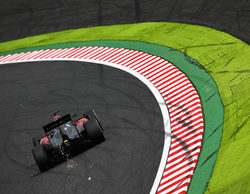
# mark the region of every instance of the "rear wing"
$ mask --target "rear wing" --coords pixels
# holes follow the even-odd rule
[[[52,122],[44,126],[43,127],[45,133],[46,133],[62,125],[62,124],[66,124],[65,123],[72,120],[70,114],[68,114],[64,116],[55,121]]]

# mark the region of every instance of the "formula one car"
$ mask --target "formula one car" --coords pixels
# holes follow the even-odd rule
[[[41,172],[45,171],[57,164],[68,159],[72,155],[79,153],[79,149],[81,151],[87,149],[104,141],[105,140],[103,127],[97,115],[94,110],[90,110],[84,114],[82,118],[73,121],[71,115],[67,114],[61,117],[58,115],[59,111],[55,111],[49,115],[54,117],[54,121],[48,124],[43,127],[46,136],[38,137],[34,137],[33,142],[34,148],[32,148],[32,152],[35,160]]]

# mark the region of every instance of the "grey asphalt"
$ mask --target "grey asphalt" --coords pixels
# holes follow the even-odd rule
[[[144,84],[129,74],[116,69],[94,64],[75,62],[38,62],[30,63],[0,65],[0,193],[95,193],[140,193],[148,193],[153,183],[160,160],[164,138],[163,124],[159,108],[152,94]],[[244,0],[187,0],[125,0],[94,0],[57,0],[53,1],[7,0],[0,0],[0,42],[8,41],[35,35],[83,27],[118,24],[161,21],[195,24],[211,27],[229,33],[250,44],[250,1]],[[98,114],[105,128],[106,141],[99,145],[80,154],[67,162],[63,163],[44,173],[39,172],[31,153],[32,143],[32,137],[42,133],[42,126],[50,121],[49,113],[59,108],[64,113],[75,113],[79,115],[90,108],[94,108]]]
[[[45,0],[41,1],[21,0],[0,0],[0,42],[21,38],[29,36],[64,30],[73,29],[84,27],[104,25],[122,24],[144,22],[155,22],[155,21],[188,23],[211,27],[218,30],[224,31],[250,44],[250,0],[159,0],[80,0]]]
[[[143,193],[149,193],[155,177],[161,157],[164,138],[163,123],[159,107],[152,93],[141,81],[129,74],[120,70],[95,64],[78,62],[43,62],[11,64],[0,66],[0,170],[0,193],[108,193]],[[44,173],[40,173],[31,153],[32,145],[32,137],[43,134],[41,127],[52,119],[48,114],[56,109],[60,109],[62,113],[77,113],[79,117],[90,108],[95,109],[104,125],[106,141],[84,152]]]

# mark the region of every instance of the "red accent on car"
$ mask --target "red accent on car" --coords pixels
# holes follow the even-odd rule
[[[87,119],[85,118],[81,118],[83,119],[78,120],[76,124],[80,123],[78,122],[83,122],[83,121],[87,122]]]
[[[79,120],[76,122],[77,127],[79,124],[82,129],[83,127],[83,123],[88,121],[87,120],[86,118],[83,118]]]
[[[40,141],[41,146],[43,144],[51,145],[50,144],[52,143],[49,142],[49,138],[51,138],[51,136],[47,136],[43,137]]]
[[[82,129],[83,127],[83,122],[80,122],[76,125],[80,125]]]

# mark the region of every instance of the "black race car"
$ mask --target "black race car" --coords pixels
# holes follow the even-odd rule
[[[33,142],[34,148],[32,148],[32,152],[35,160],[39,168],[42,172],[47,170],[59,163],[66,160],[71,156],[89,148],[102,142],[105,140],[103,127],[97,115],[94,110],[90,110],[84,114],[82,118],[73,121],[72,116],[68,114],[61,117],[58,115],[59,111],[54,112],[50,115],[54,117],[54,121],[48,124],[43,127],[46,136],[36,137],[33,138]]]

